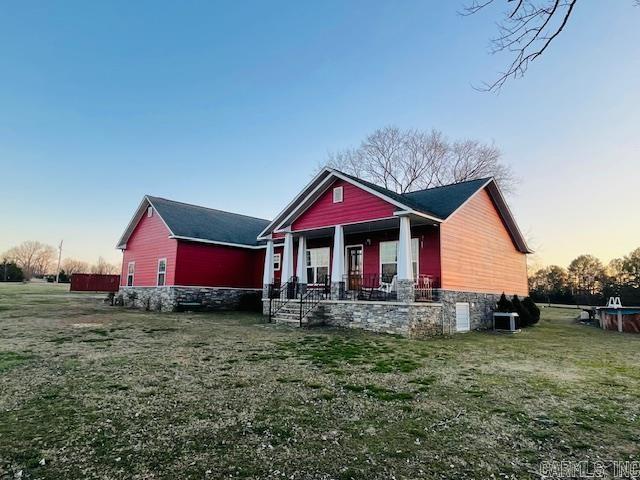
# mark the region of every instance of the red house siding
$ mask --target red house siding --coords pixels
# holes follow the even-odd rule
[[[412,238],[418,238],[420,247],[419,254],[419,274],[428,275],[439,281],[441,273],[440,268],[440,249],[439,232],[437,227],[412,227]],[[373,232],[366,234],[357,234],[347,235],[345,239],[345,245],[363,245],[363,270],[365,275],[374,274],[380,274],[380,243],[386,241],[397,241],[399,236],[399,231],[388,231]],[[367,245],[367,240],[370,240],[370,245]],[[348,267],[345,263],[345,269]]]
[[[420,227],[412,229],[412,237],[416,237],[420,238],[419,267],[419,274],[428,275],[432,277],[436,280],[436,284],[439,285],[441,277],[440,244],[440,232],[438,227]]]
[[[363,245],[363,274],[368,275],[380,275],[380,243],[384,241],[398,241],[399,231],[389,230],[372,232],[364,234],[349,234],[345,236],[345,246],[356,245]],[[412,238],[420,238],[419,265],[419,274],[429,275],[439,282],[441,276],[440,255],[440,240],[438,227],[422,226],[412,228]],[[330,261],[332,262],[333,255],[332,238],[311,239],[307,241],[307,248],[313,248],[330,247]],[[297,248],[294,248],[294,264],[297,263]],[[345,262],[345,272],[347,267]]]
[[[123,261],[120,284],[126,287],[128,263],[134,261],[135,263],[134,282],[133,286],[157,286],[157,275],[158,261],[161,257],[167,259],[166,285],[173,285],[175,276],[177,241],[169,238],[170,232],[155,211],[152,217],[148,217],[144,214],[127,242],[126,248],[123,252]]]
[[[442,287],[446,289],[476,292],[516,294],[526,296],[528,292],[526,261],[526,255],[518,251],[489,194],[484,190],[479,192],[441,226]]]
[[[262,274],[265,251],[264,249],[251,249],[182,241],[178,242],[175,278],[175,284],[183,286],[198,286],[250,288],[262,288]]]
[[[391,217],[398,208],[391,204],[347,182],[336,180],[320,197],[293,222],[292,226],[293,230],[303,230],[357,222]],[[343,186],[343,201],[339,203],[333,203],[333,188]]]

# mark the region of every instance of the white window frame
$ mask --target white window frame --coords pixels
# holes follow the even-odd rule
[[[281,253],[274,253],[273,256],[273,267],[274,271],[280,271],[281,269]],[[277,268],[276,266],[277,263]]]
[[[133,262],[128,262],[127,269],[126,286],[134,286],[135,270],[135,261],[131,261]],[[131,282],[129,285],[129,277],[131,277]]]
[[[151,205],[147,207],[147,217],[152,217],[153,215],[153,208]]]
[[[344,190],[343,186],[333,187],[333,195],[332,197],[334,205],[336,203],[342,203],[344,199]]]
[[[412,267],[414,262],[416,267],[414,274],[414,281],[416,281],[420,273],[419,265],[420,257],[420,237],[412,237],[411,240]],[[398,240],[391,240],[389,241],[383,241],[379,242],[378,252],[379,254],[379,275],[382,280],[382,265],[383,265],[381,252],[382,248],[382,244],[389,243],[396,243],[396,272],[397,270],[397,258]],[[415,262],[413,258],[414,248],[413,249],[415,243],[416,249],[415,248],[416,255]],[[391,264],[391,262],[385,262],[385,264]]]
[[[157,269],[156,282],[157,286],[165,286],[166,284],[167,269],[168,265],[167,260],[166,258],[161,258],[159,259],[158,260]],[[163,281],[162,285],[160,284],[159,279],[161,273],[164,275]],[[164,272],[160,271],[160,266],[161,262],[164,262]]]
[[[330,278],[331,272],[331,247],[320,247],[316,248],[306,249],[305,260],[305,269],[311,268],[315,270],[313,275],[314,281],[317,281],[318,277],[317,273],[317,269],[327,267],[327,278]],[[328,259],[327,265],[316,265],[312,266],[307,264],[307,254],[309,259],[311,258],[311,251],[317,251],[320,250],[328,250],[327,260]],[[309,283],[309,285],[318,285],[318,283]]]

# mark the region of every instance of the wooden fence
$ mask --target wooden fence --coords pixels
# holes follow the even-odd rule
[[[71,277],[71,285],[70,290],[73,291],[108,292],[118,292],[120,280],[120,275],[94,274],[88,274],[74,273]]]

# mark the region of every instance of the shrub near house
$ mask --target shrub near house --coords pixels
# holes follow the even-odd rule
[[[502,313],[517,313],[518,317],[516,323],[516,328],[524,328],[538,323],[540,316],[540,310],[530,297],[527,297],[522,300],[515,294],[512,299],[508,299],[504,293],[503,293],[496,305],[495,312]]]

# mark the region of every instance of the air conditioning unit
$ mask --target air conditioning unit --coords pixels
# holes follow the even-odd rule
[[[517,313],[513,312],[494,312],[493,316],[494,324],[494,330],[501,331],[507,331],[514,332],[519,331],[520,327],[519,322],[519,317]]]

